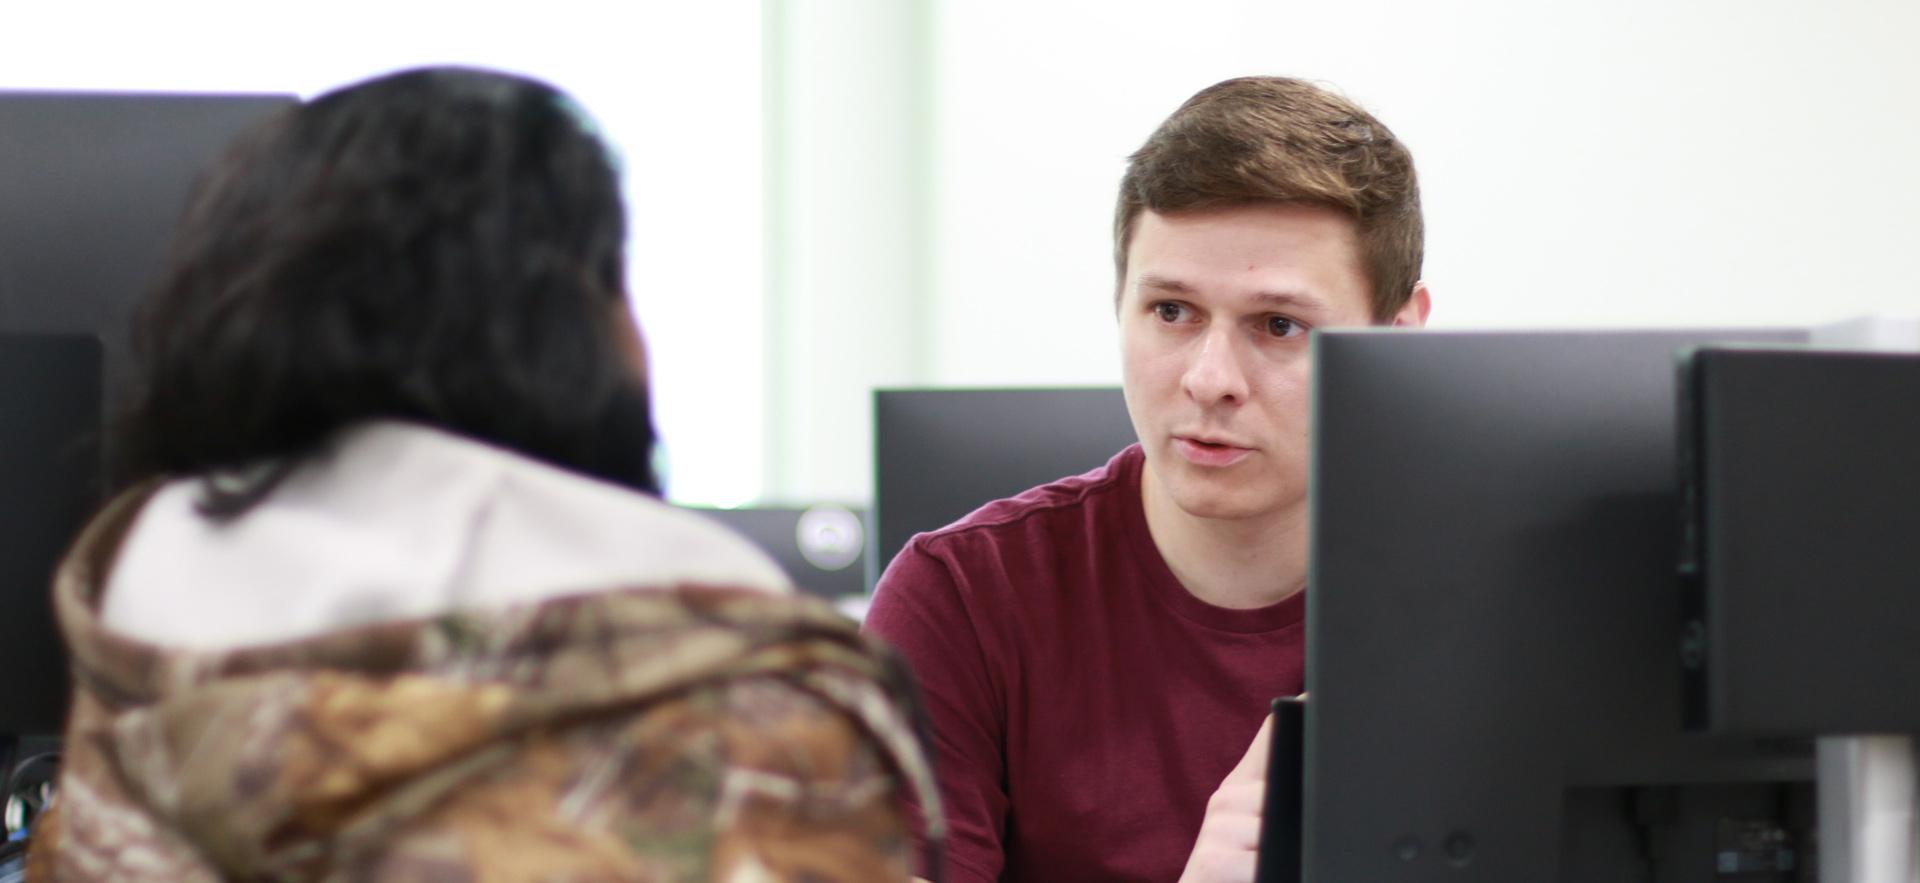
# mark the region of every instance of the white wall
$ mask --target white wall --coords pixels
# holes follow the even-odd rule
[[[505,67],[544,77],[573,92],[602,122],[630,168],[635,300],[653,348],[658,409],[674,498],[722,505],[759,499],[864,501],[871,493],[866,407],[873,385],[1106,384],[1119,378],[1111,312],[1110,208],[1125,156],[1186,96],[1217,79],[1274,72],[1328,81],[1373,110],[1411,145],[1424,182],[1435,327],[1817,324],[1868,313],[1920,314],[1920,292],[1906,258],[1920,240],[1920,52],[1920,5],[1902,0],[1629,0],[1575,5],[1496,0],[1320,0],[714,0],[704,3],[338,1],[319,5],[176,0],[166,3],[39,4],[6,11],[0,87],[314,92],[385,70],[442,60]]]
[[[898,0],[809,0],[768,3],[769,212],[767,477],[762,497],[780,501],[865,503],[871,487],[871,388],[924,382],[928,179],[925,4]]]
[[[1401,0],[1343,3],[1225,1],[1172,3],[1109,2],[954,2],[939,6],[934,231],[935,382],[959,384],[1118,382],[1111,313],[1110,213],[1123,160],[1184,97],[1213,81],[1248,73],[1287,74],[1328,81],[1375,112],[1411,146],[1422,178],[1429,230],[1426,275],[1436,289],[1435,327],[1810,324],[1868,313],[1920,314],[1920,287],[1909,258],[1920,246],[1920,73],[1920,4],[1863,0],[1835,3],[1631,0],[1602,4]]]

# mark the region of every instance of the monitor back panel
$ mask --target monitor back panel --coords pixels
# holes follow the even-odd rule
[[[1324,881],[1597,880],[1618,869],[1561,861],[1588,848],[1579,814],[1596,810],[1630,831],[1627,805],[1594,787],[1802,780],[1812,772],[1804,746],[1706,740],[1682,732],[1677,649],[1682,608],[1675,569],[1678,526],[1674,388],[1674,351],[1705,340],[1797,340],[1799,333],[1406,333],[1324,332],[1317,339],[1310,587],[1305,851],[1308,879]],[[1711,853],[1703,848],[1700,862],[1665,880],[1714,880]]]
[[[1920,732],[1920,705],[1913,688],[1920,680],[1920,354],[1739,349],[1701,350],[1692,360],[1690,376],[1699,510],[1697,530],[1706,652],[1689,660],[1707,662],[1690,701],[1706,705],[1704,721],[1716,731],[1784,734]]]

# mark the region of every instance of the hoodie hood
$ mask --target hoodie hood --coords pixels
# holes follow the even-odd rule
[[[305,638],[341,628],[437,615],[453,610],[497,607],[616,587],[668,587],[692,583],[788,592],[786,577],[762,551],[708,519],[645,495],[451,432],[404,421],[377,421],[348,428],[300,461],[266,498],[236,518],[212,519],[199,508],[208,480],[189,477],[168,482],[143,506],[107,577],[103,617],[109,627],[140,640],[175,647],[216,649]]]
[[[578,726],[687,696],[707,686],[763,680],[791,685],[850,720],[885,761],[871,776],[907,785],[922,802],[930,835],[942,830],[930,764],[917,742],[910,683],[895,658],[824,603],[746,588],[689,583],[643,585],[355,627],[292,641],[207,651],[161,647],[106,627],[99,616],[103,586],[130,527],[157,489],[149,487],[111,502],[84,532],[56,578],[54,605],[68,644],[77,687],[58,812],[59,859],[81,879],[351,879],[385,848],[388,836],[456,792],[526,760],[527,746]]]

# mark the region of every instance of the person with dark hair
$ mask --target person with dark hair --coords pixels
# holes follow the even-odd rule
[[[85,529],[55,578],[55,604],[77,677],[56,806],[39,824],[30,858],[34,878],[51,881],[378,880],[904,880],[913,870],[907,832],[916,825],[938,839],[942,823],[910,679],[894,657],[823,603],[793,596],[780,570],[741,538],[657,499],[643,351],[624,291],[625,222],[614,165],[580,109],[551,86],[503,73],[438,67],[375,78],[299,105],[251,130],[198,186],[178,230],[167,273],[136,314],[134,380],[107,440],[119,491]]]
[[[1310,82],[1253,76],[1215,84],[1187,100],[1133,153],[1119,189],[1114,228],[1115,288],[1125,399],[1139,441],[1099,468],[985,506],[949,527],[914,537],[881,577],[865,627],[902,648],[923,684],[934,725],[941,789],[953,832],[948,853],[954,879],[965,881],[1250,881],[1255,871],[1269,739],[1269,701],[1303,690],[1311,331],[1335,326],[1422,326],[1431,298],[1420,278],[1423,226],[1412,157],[1390,130],[1356,104]]]

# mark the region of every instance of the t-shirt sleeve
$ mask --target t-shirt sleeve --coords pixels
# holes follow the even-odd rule
[[[1008,803],[1005,782],[1004,691],[998,687],[972,606],[967,603],[966,575],[927,550],[924,538],[916,538],[897,556],[880,579],[863,628],[900,649],[918,678],[934,731],[936,771],[950,831],[946,849],[948,879],[957,883],[995,883],[1004,865],[1003,840]]]

